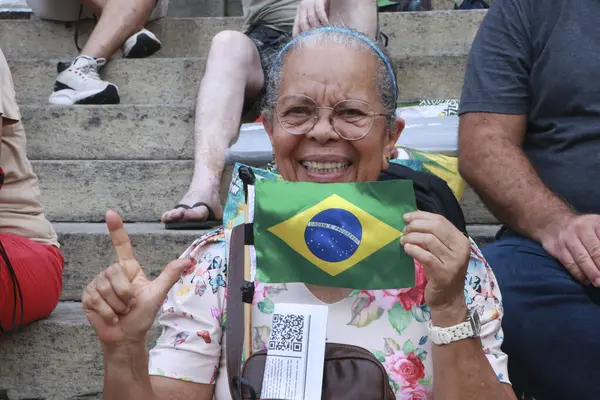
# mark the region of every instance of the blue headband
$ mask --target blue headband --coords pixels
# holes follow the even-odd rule
[[[319,32],[336,32],[348,34],[358,38],[369,46],[380,58],[385,64],[392,79],[394,88],[394,104],[396,103],[397,93],[397,85],[393,69],[387,58],[374,42],[364,35],[356,31],[350,29],[339,27],[326,26],[309,30],[299,35],[286,44],[279,53],[273,64],[276,65],[282,58],[285,53],[295,44],[301,39],[303,38]]]

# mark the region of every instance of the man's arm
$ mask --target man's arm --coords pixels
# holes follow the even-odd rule
[[[593,283],[595,287],[600,287],[600,215],[579,215],[545,186],[521,150],[525,129],[525,116],[487,113],[466,113],[460,116],[459,142],[460,152],[459,163],[460,173],[473,187],[484,202],[503,224],[539,242],[549,254],[557,258],[575,279],[586,284]]]
[[[460,173],[475,190],[487,206],[500,221],[516,231],[540,241],[541,233],[552,219],[560,219],[569,213],[568,207],[547,189],[521,150],[526,131],[527,115],[530,105],[529,78],[534,61],[531,34],[531,2],[524,0],[506,0],[494,5],[487,13],[473,42],[466,68],[460,108],[459,149],[459,163]]]
[[[488,113],[466,113],[460,117],[459,140],[460,155],[459,160],[460,172],[498,219],[512,229],[537,241],[542,242],[544,234],[551,225],[563,225],[564,221],[572,217],[573,213],[565,202],[549,190],[543,183],[521,149],[526,129],[526,116]]]
[[[461,122],[459,133],[460,172],[476,191],[496,216],[509,227],[539,242],[549,254],[557,258],[566,269],[579,281],[585,283],[591,282],[600,288],[600,215],[578,215],[545,186],[521,150],[526,128],[526,115],[530,110],[531,96],[529,82],[531,71],[535,63],[536,52],[532,35],[536,28],[536,3],[532,0],[505,0],[494,4],[487,13],[473,42],[467,63],[460,106]]]

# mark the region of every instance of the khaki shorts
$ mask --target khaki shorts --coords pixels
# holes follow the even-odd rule
[[[79,20],[79,16],[81,0],[26,0],[34,15],[42,19],[57,21],[73,22]],[[149,19],[149,21],[164,17],[167,13],[169,0],[158,0],[157,4]],[[93,18],[93,12],[84,4],[81,19]]]

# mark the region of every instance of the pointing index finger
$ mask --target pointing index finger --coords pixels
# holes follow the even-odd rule
[[[130,239],[125,229],[121,218],[119,214],[113,210],[109,210],[106,214],[106,224],[108,228],[113,246],[116,252],[119,264],[120,264],[125,268],[127,275],[130,279],[134,276],[139,265],[134,255]]]

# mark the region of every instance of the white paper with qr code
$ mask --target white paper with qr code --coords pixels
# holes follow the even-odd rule
[[[327,306],[284,303],[276,303],[273,316],[261,393],[261,398],[270,399],[301,400],[321,399],[324,364],[328,310]]]

